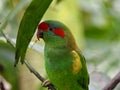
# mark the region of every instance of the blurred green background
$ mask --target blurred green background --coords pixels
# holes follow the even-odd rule
[[[45,14],[43,18],[43,20],[49,19],[58,20],[62,22],[68,26],[73,34],[75,38],[77,43],[81,49],[83,53],[86,58],[89,71],[91,80],[90,86],[90,90],[102,90],[102,89],[110,80],[112,78],[120,71],[120,33],[120,5],[119,7],[120,0],[53,0],[52,4],[50,6]],[[6,34],[13,43],[15,43],[20,22],[25,11],[31,1],[32,0],[0,0],[0,77],[3,77],[9,84],[11,89],[8,90],[45,90],[45,89],[41,87],[41,83],[34,75],[30,73],[26,66],[24,65],[19,64],[15,69],[13,65],[14,63],[14,48],[9,45],[1,33],[1,29]],[[44,67],[44,57],[43,52],[44,42],[41,40],[36,42],[37,39],[35,35],[34,35],[26,55],[26,58],[31,64],[42,76],[47,77]],[[120,90],[120,84],[114,89],[116,90]]]

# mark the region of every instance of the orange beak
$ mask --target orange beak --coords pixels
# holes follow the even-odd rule
[[[40,30],[38,30],[37,33],[37,39],[40,40],[38,39],[43,38],[43,32]]]

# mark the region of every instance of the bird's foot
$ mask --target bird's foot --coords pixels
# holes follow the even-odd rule
[[[42,87],[48,87],[46,86],[51,85],[51,82],[49,80],[45,80],[42,84]]]

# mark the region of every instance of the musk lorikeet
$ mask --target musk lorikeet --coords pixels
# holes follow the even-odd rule
[[[74,38],[70,31],[65,25],[58,21],[48,20],[41,22],[38,27],[37,36],[38,39],[41,38],[44,40],[45,44],[44,52],[45,60],[45,65],[48,76],[53,85],[55,86],[57,90],[88,90],[89,81],[89,77],[86,65],[86,63],[85,59],[80,50],[77,46],[75,42]]]

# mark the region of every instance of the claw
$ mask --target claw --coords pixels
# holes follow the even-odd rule
[[[52,83],[48,80],[46,80],[42,83],[42,87],[46,87]]]

